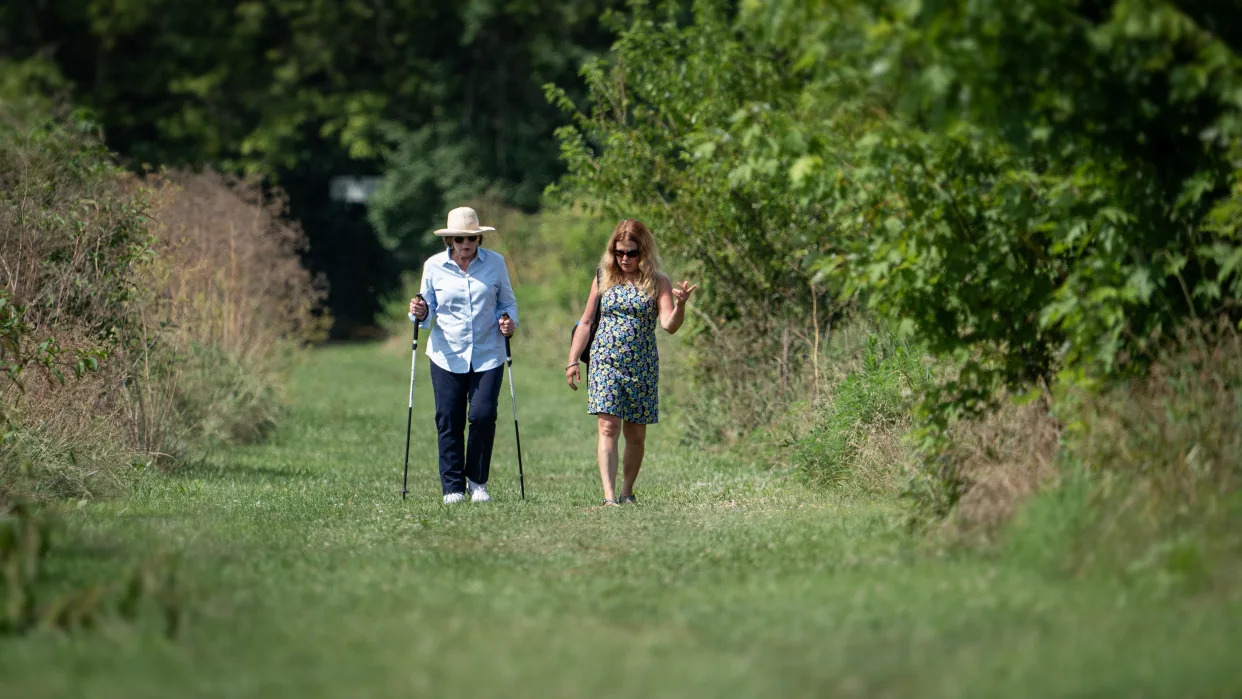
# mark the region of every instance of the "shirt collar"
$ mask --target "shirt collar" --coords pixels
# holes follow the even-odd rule
[[[490,251],[479,246],[476,253],[476,262],[483,262],[490,255]],[[450,251],[447,250],[442,253],[443,257],[442,265],[447,266],[452,263],[454,267],[458,267],[453,259],[452,259]]]

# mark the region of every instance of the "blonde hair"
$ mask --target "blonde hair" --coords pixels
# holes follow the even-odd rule
[[[623,275],[614,252],[616,244],[620,242],[635,242],[639,251],[637,288],[652,298],[656,297],[658,280],[662,277],[661,267],[654,239],[649,229],[638,219],[625,219],[617,225],[607,243],[600,261],[601,276],[599,289],[601,293],[605,290],[622,282]]]

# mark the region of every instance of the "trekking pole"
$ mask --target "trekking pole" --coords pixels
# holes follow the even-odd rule
[[[520,436],[516,408],[516,404],[512,374],[512,363],[510,343],[510,338],[505,337],[506,359],[511,397],[511,402],[513,413],[515,429],[515,436],[518,462],[521,493],[521,499],[524,500],[524,478],[520,445]],[[509,318],[507,314],[502,314],[502,318]]]
[[[419,331],[421,321],[415,319],[413,333],[411,371],[407,418],[407,431],[405,449],[405,460],[403,476],[403,484],[401,492],[403,502],[408,492],[408,469],[412,419],[412,412]],[[423,296],[419,293],[416,298],[423,300]]]

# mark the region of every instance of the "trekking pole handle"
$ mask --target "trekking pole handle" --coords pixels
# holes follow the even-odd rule
[[[510,341],[510,337],[502,335],[504,339],[506,350],[506,358],[507,364],[511,366],[512,361],[511,356]],[[502,313],[501,319],[508,319],[509,317],[507,313]]]

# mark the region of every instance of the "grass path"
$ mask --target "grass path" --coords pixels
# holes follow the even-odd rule
[[[114,625],[70,636],[50,633],[0,641],[0,697],[56,697],[779,696],[782,691],[801,696],[1210,696],[1239,692],[1237,615],[1188,600],[1150,601],[1111,583],[1069,580],[1056,574],[974,556],[934,557],[919,552],[900,531],[897,502],[852,500],[803,490],[795,479],[770,466],[678,446],[675,407],[665,410],[666,424],[653,428],[637,507],[599,509],[592,422],[584,413],[585,396],[560,385],[558,345],[539,354],[549,360],[515,366],[529,499],[519,503],[508,391],[502,393],[490,505],[440,505],[426,365],[420,365],[409,501],[399,501],[409,351],[393,344],[333,347],[316,351],[293,378],[294,411],[270,443],[220,453],[181,476],[149,479],[132,497],[80,508],[67,519],[82,545],[64,551],[54,564],[73,578],[100,576],[152,551],[177,554],[190,615],[181,638],[166,641],[150,624]]]

